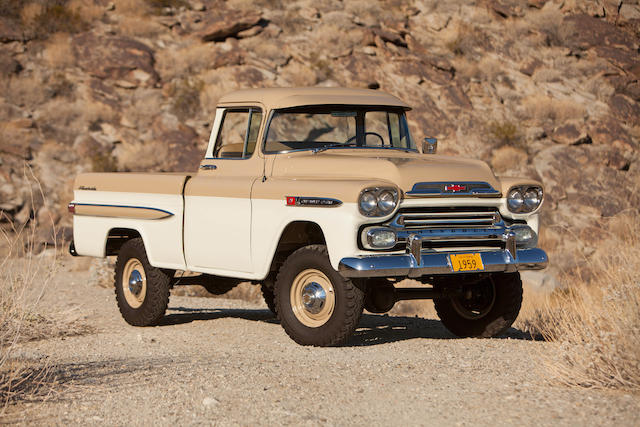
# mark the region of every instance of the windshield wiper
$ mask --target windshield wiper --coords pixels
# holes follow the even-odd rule
[[[324,145],[324,146],[312,149],[312,153],[315,154],[325,151],[331,148],[350,147],[358,147],[357,143],[353,142],[354,143],[335,143]]]

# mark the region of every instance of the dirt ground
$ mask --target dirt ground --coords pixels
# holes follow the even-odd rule
[[[170,425],[212,424],[217,425],[362,425],[366,424],[387,425],[640,425],[640,396],[607,391],[567,387],[549,382],[537,358],[557,350],[556,344],[533,341],[515,328],[502,339],[458,339],[449,334],[437,319],[365,314],[349,346],[338,348],[302,348],[289,339],[265,306],[234,300],[173,296],[164,323],[159,327],[137,328],[126,325],[118,312],[112,290],[90,285],[87,271],[61,272],[44,296],[42,307],[54,315],[76,319],[95,328],[93,333],[20,344],[19,358],[50,361],[61,385],[44,402],[34,401],[11,409],[20,413],[14,421],[31,424]]]

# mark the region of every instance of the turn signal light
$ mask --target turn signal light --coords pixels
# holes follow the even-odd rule
[[[74,203],[69,203],[68,206],[68,212],[72,214],[75,214],[75,210],[76,204]]]

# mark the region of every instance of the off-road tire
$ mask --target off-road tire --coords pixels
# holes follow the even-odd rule
[[[493,280],[495,292],[495,300],[492,307],[484,316],[474,319],[465,318],[456,310],[452,298],[434,298],[434,305],[439,318],[447,329],[459,337],[482,337],[486,338],[498,336],[505,332],[515,321],[521,308],[523,291],[519,273],[498,273],[492,275],[489,280]]]
[[[362,314],[364,305],[364,293],[349,280],[345,279],[332,268],[325,245],[310,245],[298,249],[289,256],[279,270],[276,280],[275,289],[275,301],[277,314],[282,326],[287,334],[298,344],[324,347],[344,344],[356,328]],[[302,323],[293,311],[291,297],[291,288],[298,275],[310,269],[318,270],[328,278],[334,291],[334,308],[326,323],[316,327],[310,327]]]
[[[124,243],[119,251],[115,267],[115,293],[118,306],[124,320],[134,326],[148,326],[157,325],[163,317],[168,306],[171,284],[171,278],[161,270],[150,265],[148,260],[142,238],[135,238]],[[128,303],[124,293],[123,280],[129,280],[122,277],[125,266],[132,259],[137,259],[143,267],[146,278],[146,292],[140,307],[134,308]]]
[[[273,286],[270,287],[263,283],[261,286],[261,292],[264,300],[269,310],[275,315],[277,315],[275,300],[275,295]]]

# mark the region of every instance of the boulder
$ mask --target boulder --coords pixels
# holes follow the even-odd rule
[[[144,44],[130,38],[117,36],[100,36],[90,33],[84,33],[74,37],[72,45],[80,67],[93,76],[103,79],[108,78],[116,80],[126,80],[144,86],[152,87],[159,81],[159,77],[154,68],[155,60],[153,50]]]
[[[202,29],[195,34],[205,42],[214,41],[223,41],[229,37],[235,37],[239,33],[259,24],[262,18],[261,13],[252,11],[229,10],[220,12],[204,21]]]
[[[586,14],[580,14],[566,16],[563,20],[563,27],[562,29],[565,40],[565,45],[574,50],[586,50],[593,47],[603,46],[628,50],[637,50],[638,44],[638,40],[631,34],[621,29],[615,25],[604,20],[593,17]]]
[[[610,99],[609,105],[613,114],[621,121],[629,126],[636,126],[640,125],[640,107],[637,102],[636,102],[624,95],[620,94],[616,94]]]
[[[556,143],[567,145],[574,145],[587,144],[592,142],[590,136],[585,132],[579,129],[579,125],[572,123],[568,123],[559,126],[553,129],[549,136]]]

